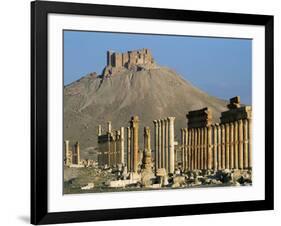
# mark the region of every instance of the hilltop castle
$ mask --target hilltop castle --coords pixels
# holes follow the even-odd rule
[[[115,52],[111,51],[107,51],[107,65],[104,69],[103,74],[103,76],[111,76],[125,68],[130,70],[139,71],[145,69],[150,69],[155,67],[155,63],[150,50],[146,48],[145,48],[137,50],[129,51],[128,51],[124,53]]]

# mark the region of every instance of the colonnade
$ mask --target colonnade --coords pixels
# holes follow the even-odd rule
[[[155,148],[154,146],[155,152],[155,166],[156,170],[160,168],[165,168],[167,172],[172,173],[174,173],[175,168],[174,139],[174,123],[175,117],[168,117],[166,118],[152,121],[154,122],[154,130]]]
[[[246,119],[241,119],[233,122],[217,124],[213,124],[209,126],[198,128],[181,128],[181,139],[182,165],[185,170],[208,169],[212,170],[231,169],[247,169],[252,167],[252,147],[251,136],[252,127],[251,118]]]

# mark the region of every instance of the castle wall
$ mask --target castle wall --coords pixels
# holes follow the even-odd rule
[[[115,67],[122,67],[123,66],[122,61],[122,54],[120,53],[115,53]]]
[[[116,67],[118,68],[123,67],[129,68],[136,65],[153,64],[153,60],[151,52],[147,49],[140,49],[142,50],[130,51],[123,53],[121,53],[109,51],[107,51],[107,66]]]

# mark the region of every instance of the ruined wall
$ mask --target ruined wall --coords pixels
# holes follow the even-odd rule
[[[111,166],[119,164],[124,164],[124,128],[122,127],[118,130],[112,130],[111,128],[111,124],[112,123],[108,122],[108,127],[107,131],[103,134],[102,135],[102,130],[100,124],[98,127],[98,147],[99,151],[98,156],[98,162],[99,166],[105,166],[103,165]]]
[[[140,50],[130,51],[123,53],[114,52],[110,51],[107,51],[107,66],[116,67],[124,67],[129,68],[133,66],[140,65],[148,64],[152,64],[154,63],[153,58],[151,52],[147,49],[142,49]]]
[[[80,146],[79,142],[76,142],[71,148],[69,144],[70,142],[67,140],[65,140],[64,143],[64,166],[71,167],[73,165],[77,165],[81,164],[80,151]]]

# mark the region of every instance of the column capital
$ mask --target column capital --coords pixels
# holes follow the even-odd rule
[[[132,118],[131,116],[131,121],[135,123],[139,122],[140,121],[138,116],[133,116]]]
[[[169,122],[173,122],[175,119],[175,117],[167,117],[167,119]]]

